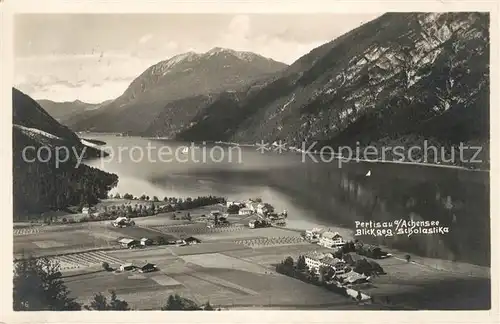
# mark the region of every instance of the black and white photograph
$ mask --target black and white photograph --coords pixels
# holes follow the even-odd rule
[[[13,254],[12,289],[12,311],[198,311],[273,310],[357,311],[492,310],[490,187],[490,59],[494,58],[490,46],[490,11],[428,11],[390,12],[382,6],[376,12],[162,13],[79,12],[17,13],[12,16],[13,73],[11,83],[3,85],[12,93],[12,182]]]

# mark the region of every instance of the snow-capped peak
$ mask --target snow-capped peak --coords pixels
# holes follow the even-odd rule
[[[232,53],[236,51],[228,49],[227,49],[220,47],[214,47],[204,54],[213,55],[226,52],[227,53]]]
[[[241,60],[245,61],[250,62],[259,56],[253,52],[238,51],[226,48],[219,47],[215,47],[210,50],[204,53],[198,53],[191,51],[184,53],[176,55],[170,58],[157,64],[152,68],[151,73],[155,75],[164,75],[170,72],[172,68],[180,63],[187,62],[191,62],[198,59],[209,58],[216,55],[223,54],[228,54],[233,56]]]
[[[199,57],[199,54],[196,53],[192,51],[190,51],[185,53],[179,54],[169,59],[168,62],[173,65],[174,65],[183,61],[191,61]]]
[[[257,55],[251,52],[239,51],[237,51],[230,49],[219,47],[215,47],[205,53],[205,55],[214,56],[212,55],[223,54],[229,54],[234,56],[241,60],[250,61],[256,57]]]
[[[200,57],[200,54],[198,54],[192,51],[176,55],[166,60],[159,63],[153,67],[152,74],[163,74],[163,75],[169,72],[171,68],[172,68],[176,65],[182,62],[189,62],[194,60]]]

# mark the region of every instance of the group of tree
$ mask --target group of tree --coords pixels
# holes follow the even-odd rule
[[[14,267],[13,294],[13,307],[15,311],[39,311],[48,310],[53,311],[76,310],[104,310],[125,311],[131,309],[127,302],[118,298],[115,291],[111,290],[109,298],[101,293],[94,294],[93,298],[88,305],[83,305],[70,296],[70,292],[64,282],[59,263],[52,261],[47,258],[38,258],[28,257],[17,261]],[[161,310],[215,310],[208,302],[200,306],[190,299],[176,295],[170,295]],[[103,264],[103,267],[109,268],[109,264]]]
[[[375,248],[361,245],[359,242],[347,242],[344,246],[333,253],[334,257],[345,261],[355,272],[369,276],[376,276],[381,275],[386,273],[381,266],[377,262],[373,260],[369,260],[365,258],[360,258],[360,259],[352,257],[350,253],[354,253],[371,258],[378,258],[385,253],[380,250],[380,248],[376,247]]]
[[[63,210],[70,206],[83,206],[86,204],[96,204],[99,200],[107,197],[107,192],[117,185],[118,179],[117,175],[105,172],[82,164],[77,167],[63,165],[58,168],[52,168],[50,165],[42,163],[33,163],[27,166],[22,161],[14,167],[14,201],[14,214],[15,220],[21,215],[33,213],[41,213],[52,210]]]
[[[226,199],[223,197],[219,197],[208,195],[210,196],[201,196],[194,198],[195,199],[189,197],[184,199],[180,198],[178,198],[176,203],[175,204],[176,210],[184,210],[196,208],[211,205],[222,203],[225,203]]]
[[[375,259],[381,259],[387,256],[387,252],[383,251],[380,247],[376,246],[368,245],[357,240],[355,241],[349,241],[345,243],[342,247],[335,252],[335,256],[342,259],[342,256],[352,252],[356,253],[360,255]]]
[[[190,198],[175,198],[176,203],[161,205],[157,202],[160,200],[153,196],[153,201],[144,204],[139,202],[133,205],[129,203],[125,204],[117,205],[104,206],[101,211],[95,215],[91,215],[82,217],[77,220],[79,222],[84,222],[108,220],[112,220],[118,217],[128,217],[132,218],[150,216],[162,213],[180,211],[224,202],[226,198],[211,196],[202,196],[204,197]],[[77,221],[70,218],[64,218],[60,221],[64,223],[73,223]],[[192,218],[189,212],[182,216],[182,219],[190,221]],[[173,214],[172,219],[176,219],[175,213]],[[115,197],[120,197],[120,195],[116,193]],[[129,193],[123,196],[129,197]],[[89,206],[87,203],[85,207]],[[146,195],[145,197],[149,199]]]
[[[176,207],[176,209],[181,210],[200,207],[213,204],[224,203],[227,201],[224,197],[219,197],[208,195],[210,196],[199,196],[194,198],[190,197],[185,198],[171,197],[164,197],[162,202],[172,205]],[[128,193],[126,193],[122,196],[118,192],[110,198],[120,199],[135,200],[147,201],[160,202],[160,199],[156,196],[151,197],[145,194],[138,197]]]
[[[80,310],[82,306],[69,296],[70,293],[63,281],[61,272],[59,270],[59,265],[45,258],[36,259],[31,257],[17,262],[14,268],[13,291],[13,307],[15,311],[24,311],[29,310],[33,311],[48,310]]]
[[[180,219],[190,221],[192,220],[192,217],[190,213],[188,212],[180,216]],[[173,213],[172,213],[170,218],[173,220],[177,220],[178,218],[178,214],[177,216],[175,212]]]
[[[118,299],[115,291],[111,290],[110,295],[109,302],[107,297],[100,293],[95,294],[92,300],[89,305],[84,305],[82,309],[89,310],[96,310],[98,311],[105,310],[124,311],[131,310],[127,302],[123,300]]]
[[[234,204],[230,205],[227,209],[227,213],[232,214],[238,214],[238,213],[241,208],[240,206],[236,204]]]
[[[200,306],[192,300],[184,297],[179,296],[178,294],[174,294],[169,296],[165,305],[160,309],[163,310],[200,310],[213,311],[214,309],[212,305],[208,302]]]

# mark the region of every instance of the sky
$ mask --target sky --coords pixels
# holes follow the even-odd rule
[[[278,61],[290,64],[313,49],[375,18],[381,14],[330,14],[323,14],[166,14],[20,14],[15,17],[14,44],[14,86],[36,99],[48,99],[59,102],[79,100],[91,103],[98,103],[120,96],[134,79],[150,66],[176,55],[190,51],[201,53],[217,47],[253,52]]]

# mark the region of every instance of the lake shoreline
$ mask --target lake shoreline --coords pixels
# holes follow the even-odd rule
[[[333,153],[307,152],[297,148],[289,149],[291,148],[284,148],[283,152],[290,152],[300,154],[305,154],[314,156],[325,155],[334,155],[334,160],[344,160],[344,163],[354,162],[358,163],[360,162],[384,164],[392,164],[439,168],[454,169],[462,171],[481,172],[489,173],[490,169],[479,168],[475,169],[449,164],[443,164],[424,162],[413,162],[405,161],[385,160],[377,159],[377,160],[354,158],[349,158]],[[117,134],[99,134],[85,133],[86,140],[93,136],[99,137],[104,136],[114,136],[124,138],[128,137],[135,138],[139,138],[147,140],[154,140],[169,141],[183,143],[183,141],[178,141],[175,139],[164,137],[152,137],[116,135]],[[197,142],[188,142],[194,144],[222,144],[227,146],[246,147],[258,147],[258,144],[246,143],[240,143],[220,141],[204,141],[200,142],[196,141]],[[268,150],[270,150],[274,146],[277,150],[278,146],[270,144]]]

